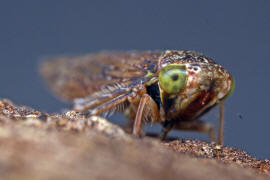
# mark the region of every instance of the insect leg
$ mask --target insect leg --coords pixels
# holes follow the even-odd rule
[[[159,122],[160,118],[159,111],[158,107],[154,100],[147,94],[143,94],[140,100],[136,115],[136,116],[133,127],[133,134],[136,136],[140,136],[140,134],[142,122],[143,120],[143,122],[151,118],[152,122]]]
[[[91,109],[107,102],[114,98],[116,98],[120,96],[128,91],[128,89],[118,89],[118,90],[111,92],[104,93],[100,92],[98,92],[95,94],[91,96],[84,98],[78,98],[74,100],[74,109],[81,112]]]
[[[128,96],[130,95],[130,92],[127,92],[127,93],[120,95],[102,104],[98,106],[93,109],[89,110],[89,114],[88,115],[90,116],[95,115],[99,115],[103,113],[104,112],[108,111],[112,109],[116,106],[122,103],[123,103],[128,100]]]
[[[220,119],[219,128],[218,143],[218,144],[222,145],[223,144],[224,130],[224,101],[221,101],[219,104],[219,113]]]
[[[194,120],[196,121],[181,121],[177,123],[174,125],[173,129],[183,130],[196,131],[206,133],[208,134],[211,140],[212,141],[217,142],[216,139],[216,137],[214,129],[211,124],[198,120]]]
[[[167,136],[167,135],[171,129],[172,129],[174,125],[174,121],[165,121],[163,125],[162,131],[160,136],[160,140],[165,140]]]

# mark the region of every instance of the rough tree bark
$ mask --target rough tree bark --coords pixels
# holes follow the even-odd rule
[[[229,147],[224,147],[213,144],[190,139],[184,140],[185,139],[166,142],[161,142],[156,139],[147,137],[142,139],[137,139],[127,134],[119,127],[102,118],[96,117],[86,118],[73,111],[69,111],[64,114],[47,114],[22,106],[18,106],[14,104],[9,100],[3,99],[0,104],[0,177],[4,179],[120,179],[211,179],[269,179],[270,165],[268,160],[260,161],[253,158],[243,151]]]

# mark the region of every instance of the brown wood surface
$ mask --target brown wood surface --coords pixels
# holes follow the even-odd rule
[[[86,118],[77,113],[70,111],[64,114],[53,115],[39,112],[25,107],[18,106],[7,100],[0,100],[0,178],[3,179],[137,179],[222,179],[270,179],[269,174],[269,161],[260,161],[247,155],[244,151],[228,147],[217,146],[217,145],[195,140],[179,140],[160,143],[157,139],[149,138],[137,139],[127,134],[120,128],[101,118],[96,117]]]

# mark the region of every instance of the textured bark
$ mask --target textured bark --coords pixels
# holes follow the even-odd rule
[[[208,143],[195,140],[179,140],[161,143],[157,139],[149,138],[137,139],[127,134],[118,126],[112,124],[103,118],[97,117],[86,118],[73,111],[70,111],[64,114],[52,115],[33,110],[29,108],[15,105],[8,100],[0,100],[0,177],[4,179],[10,178],[11,179],[222,179],[270,179],[269,175],[269,160],[259,161],[249,156],[243,151],[228,147],[223,147]]]

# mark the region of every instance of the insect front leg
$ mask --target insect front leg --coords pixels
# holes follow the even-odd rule
[[[137,136],[141,136],[142,126],[147,120],[151,119],[152,122],[159,122],[160,120],[160,116],[158,107],[154,100],[147,94],[143,94],[141,98],[140,99],[133,127],[133,135]]]

